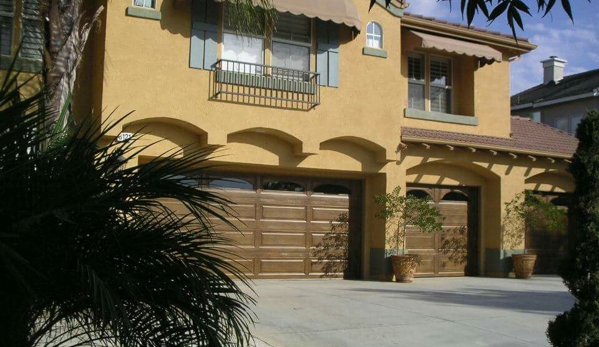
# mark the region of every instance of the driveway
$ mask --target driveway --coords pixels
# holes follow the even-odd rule
[[[574,301],[558,277],[537,277],[529,280],[466,277],[462,278],[433,278],[417,279],[411,284],[401,284],[389,282],[377,282],[334,280],[254,280],[258,303],[255,309],[258,319],[254,332],[257,346],[289,347],[346,346],[364,347],[369,346],[548,346],[545,334],[548,321],[563,311],[569,309]]]

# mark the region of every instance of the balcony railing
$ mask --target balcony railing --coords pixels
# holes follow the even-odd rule
[[[318,84],[319,73],[283,68],[251,63],[246,63],[228,60],[219,60],[213,65],[212,88],[211,94],[214,99],[224,101],[282,108],[309,110],[320,104],[320,88]]]

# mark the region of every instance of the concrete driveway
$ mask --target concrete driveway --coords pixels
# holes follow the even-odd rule
[[[413,284],[402,284],[387,282],[350,281],[340,280],[258,280],[254,282],[258,302],[255,311],[259,320],[254,330],[257,346],[289,347],[346,346],[350,347],[383,346],[548,346],[545,331],[549,320],[559,313],[570,308],[574,301],[558,277],[537,277],[530,280],[502,279],[469,277],[461,278],[435,278],[417,279]]]

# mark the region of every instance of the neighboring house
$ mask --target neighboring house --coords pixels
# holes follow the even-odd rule
[[[465,226],[462,236],[408,234],[406,250],[423,255],[420,276],[505,275],[510,254],[527,249],[542,254],[539,271],[553,271],[551,261],[563,245],[531,241],[508,247],[501,230],[505,203],[527,188],[552,199],[573,190],[573,181],[565,170],[577,144],[573,137],[524,118],[510,118],[510,58],[531,52],[536,47],[525,39],[515,40],[510,36],[404,13],[394,2],[388,9],[377,5],[370,11],[366,0],[272,0],[280,12],[275,31],[257,35],[237,33],[228,25],[226,2],[207,0],[162,0],[148,1],[106,0],[101,29],[94,33],[79,84],[87,87],[77,91],[76,108],[83,112],[90,109],[105,122],[111,110],[120,107],[118,112],[137,110],[120,126],[110,131],[106,141],[115,141],[121,132],[142,132],[147,143],[161,141],[138,156],[137,162],[145,162],[173,148],[183,148],[183,155],[206,144],[224,146],[212,162],[223,165],[209,177],[190,177],[190,183],[206,181],[235,203],[241,234],[217,224],[215,228],[238,241],[248,275],[261,278],[314,277],[322,275],[322,266],[312,253],[339,215],[349,214],[349,268],[345,275],[354,278],[384,278],[388,272],[385,224],[377,218],[373,196],[400,186],[411,195],[430,197],[446,216],[444,224],[446,231]]]
[[[599,109],[599,69],[593,70],[572,75],[564,76],[564,69],[567,62],[552,55],[549,59],[542,61],[544,72],[544,79],[543,83],[514,95],[511,98],[511,105],[512,115],[520,115],[551,126],[574,135],[579,123],[589,110]]]

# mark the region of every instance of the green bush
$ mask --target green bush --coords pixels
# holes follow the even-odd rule
[[[552,344],[557,347],[584,347],[599,346],[599,111],[591,111],[579,125],[577,131],[579,142],[578,148],[569,169],[574,178],[576,184],[575,193],[575,212],[579,226],[570,239],[571,245],[569,254],[560,271],[565,284],[576,299],[574,307],[569,311],[565,312],[549,323],[547,334]]]

